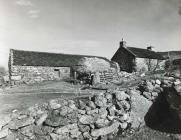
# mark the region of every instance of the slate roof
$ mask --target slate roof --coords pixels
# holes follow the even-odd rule
[[[151,51],[146,49],[140,48],[130,47],[126,47],[127,50],[132,53],[135,57],[140,58],[145,58],[154,59],[163,60],[164,59],[163,56],[158,53],[154,51]]]
[[[29,51],[17,50],[11,49],[11,50],[13,54],[13,65],[26,66],[42,66],[59,67],[66,67],[77,66],[80,59],[84,57],[95,57],[103,59],[109,62],[110,62],[107,58],[95,56],[81,55],[66,54],[56,53],[41,52]]]

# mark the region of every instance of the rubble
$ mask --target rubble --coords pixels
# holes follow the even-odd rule
[[[108,134],[117,133],[119,129],[123,130],[127,128],[129,123],[130,111],[131,106],[130,103],[130,97],[125,91],[121,91],[118,89],[114,90],[109,90],[107,93],[106,91],[99,94],[94,95],[86,100],[87,101],[79,99],[79,103],[77,103],[77,99],[60,99],[52,100],[42,105],[36,105],[33,107],[31,107],[24,112],[15,112],[12,118],[10,118],[10,122],[3,123],[2,130],[0,133],[4,137],[10,137],[10,133],[5,133],[4,126],[5,124],[7,129],[8,127],[8,131],[12,131],[14,136],[20,139],[36,139],[43,137],[46,139],[50,138],[54,140],[61,139],[86,139],[84,138],[96,139],[100,136],[106,137]],[[14,130],[16,130],[14,134]]]
[[[181,86],[179,80],[175,81],[171,80],[171,83],[169,79],[163,80],[145,80],[137,86],[130,88],[124,89],[120,88],[110,89],[106,91],[102,91],[85,99],[80,98],[78,101],[77,98],[71,99],[58,99],[52,100],[42,105],[36,105],[30,108],[23,112],[14,112],[9,119],[0,122],[0,137],[10,138],[29,139],[51,139],[56,140],[63,139],[67,140],[68,139],[102,139],[115,136],[119,132],[123,132],[128,128],[132,129],[136,129],[144,125],[144,117],[152,104],[159,95],[162,94],[163,88],[169,85],[175,93],[176,97],[180,97],[180,92]],[[174,107],[178,107],[180,104],[180,102],[176,102],[172,103],[172,100],[168,98],[169,103]]]
[[[159,94],[163,92],[163,88],[165,83],[166,85],[171,81],[163,80],[161,83],[161,81],[157,79],[155,80],[146,80],[144,81],[139,85],[137,91],[138,89],[141,93],[140,94],[144,96],[146,98],[151,101],[153,101],[157,98]]]

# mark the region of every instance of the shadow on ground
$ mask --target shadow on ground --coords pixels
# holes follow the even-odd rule
[[[147,113],[144,118],[147,126],[151,128],[152,129],[157,130],[163,132],[171,133],[176,134],[181,134],[181,127],[179,127],[179,120],[175,118],[175,117],[169,108],[169,105],[166,99],[166,93],[164,90],[164,92],[159,94],[159,95],[155,101],[152,105]]]

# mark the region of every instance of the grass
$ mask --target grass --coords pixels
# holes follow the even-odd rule
[[[140,130],[136,132],[132,135],[128,137],[123,137],[119,136],[119,137],[115,139],[117,140],[176,140],[177,135],[162,132],[154,130],[146,126],[140,129]]]
[[[41,83],[36,83],[28,85],[21,85],[10,88],[4,90],[5,93],[25,93],[23,94],[29,93],[33,93],[31,94],[36,93],[34,94],[39,93],[73,93],[81,87],[80,85],[73,85],[70,83],[62,81],[45,81]]]

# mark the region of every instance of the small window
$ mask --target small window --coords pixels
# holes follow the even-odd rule
[[[59,69],[54,69],[54,71],[59,71]]]

